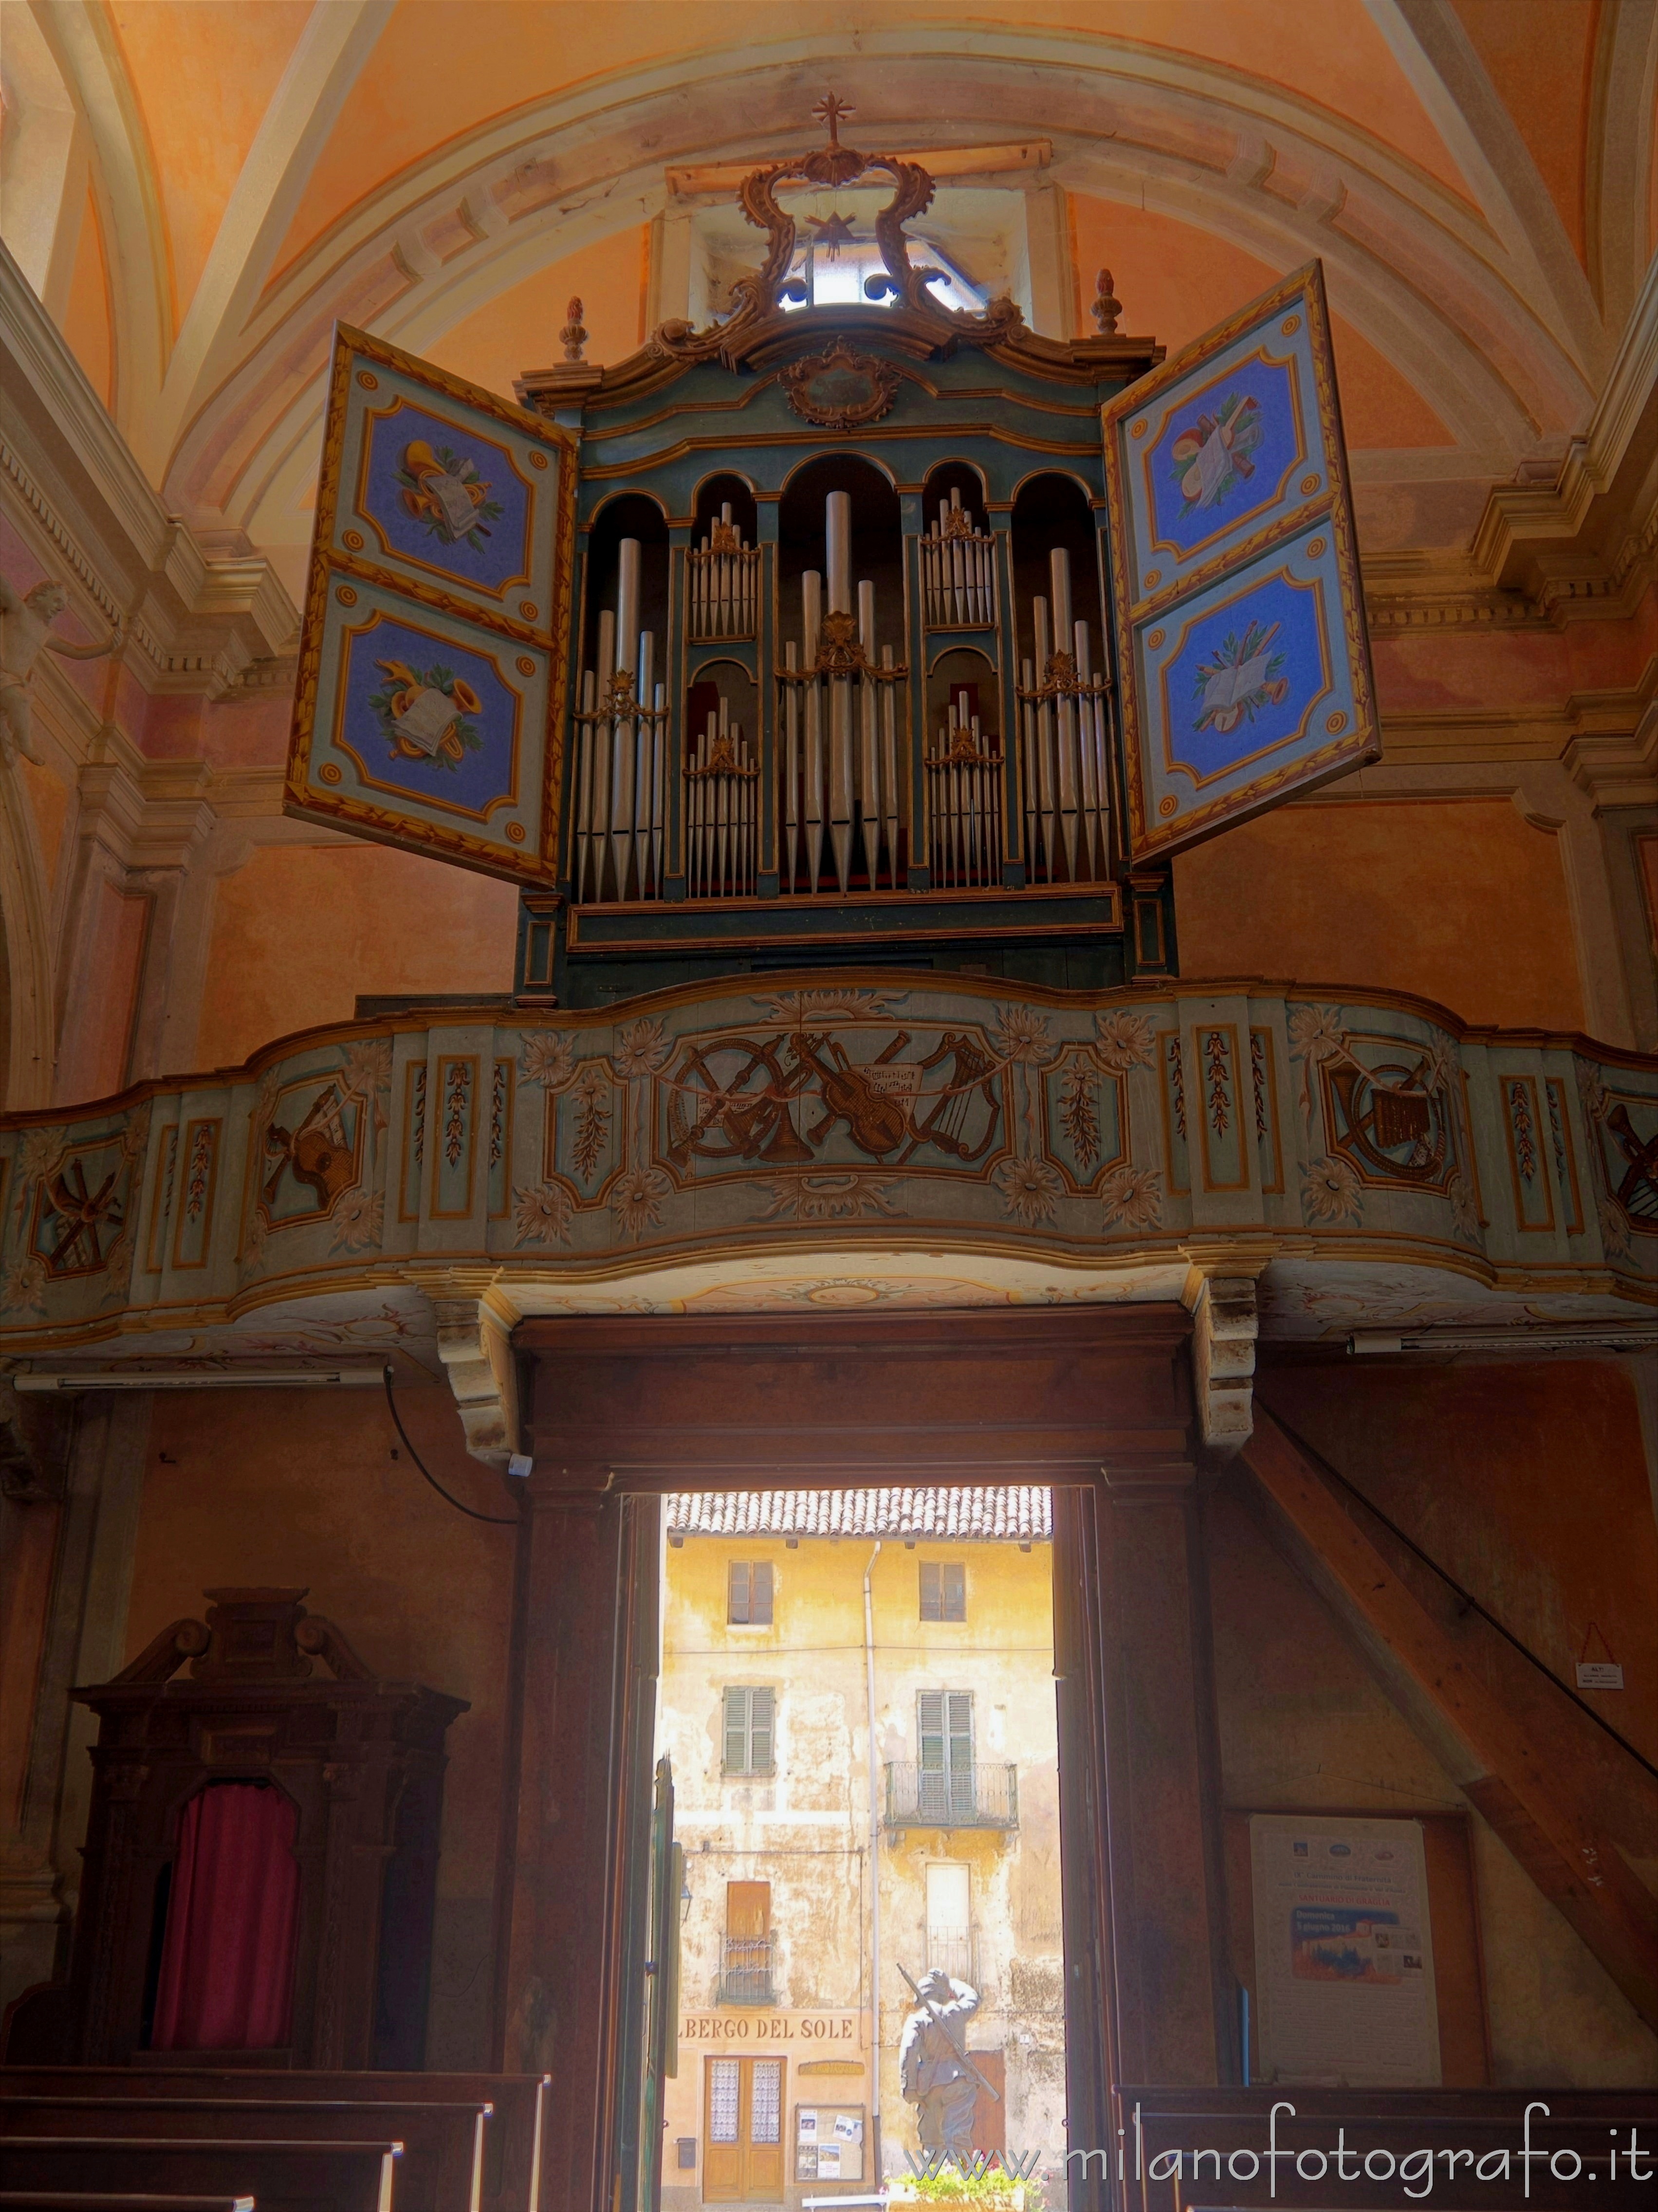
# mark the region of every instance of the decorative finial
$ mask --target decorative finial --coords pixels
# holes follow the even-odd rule
[[[812,110],[813,116],[821,121],[828,131],[830,146],[839,147],[838,125],[839,119],[856,112],[855,106],[841,101],[836,94],[828,92]]]
[[[572,296],[568,302],[566,324],[558,335],[564,349],[564,358],[567,362],[581,362],[583,359],[583,345],[588,335],[582,322],[584,304],[579,296]]]
[[[1123,303],[1113,294],[1112,271],[1101,267],[1096,276],[1096,296],[1091,310],[1101,337],[1116,335]]]

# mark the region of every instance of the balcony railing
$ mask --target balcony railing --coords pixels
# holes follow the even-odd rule
[[[890,1828],[914,1827],[1014,1829],[1018,1826],[1017,1779],[1015,1765],[973,1765],[954,1767],[947,1771],[923,1769],[912,1763],[887,1763],[885,1825]]]
[[[773,1981],[773,1939],[770,1934],[758,1936],[725,1937],[722,1943],[718,1999],[722,2004],[771,2004],[776,2002]]]

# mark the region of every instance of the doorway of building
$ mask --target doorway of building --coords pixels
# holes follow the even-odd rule
[[[671,1765],[683,1877],[677,1938],[676,2051],[661,2088],[661,2212],[743,2202],[783,2205],[911,2185],[950,2147],[969,2166],[1009,2166],[1063,2204],[1066,2142],[1065,1973],[1055,1655],[1052,1492],[1033,1485],[673,1493],[662,1498],[654,1754]]]

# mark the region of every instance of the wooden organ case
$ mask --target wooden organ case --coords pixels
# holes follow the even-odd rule
[[[282,1791],[295,1808],[292,1850],[299,1869],[289,2046],[260,2053],[261,2063],[304,2068],[418,2069],[423,2064],[446,1729],[467,1705],[421,1685],[375,1678],[331,1622],[305,1613],[302,1589],[211,1589],[206,1620],[174,1622],[114,1680],[74,1693],[101,1721],[70,1991],[70,2059],[92,2066],[142,2063],[182,1817],[192,1801],[217,1783],[259,1783]],[[165,2054],[170,2065],[192,2063],[192,2052],[174,2046]],[[220,2046],[196,2063],[223,2064],[229,2053]],[[323,1660],[332,1678],[314,1676],[313,1659]],[[188,1657],[189,1679],[172,1679]]]
[[[1309,263],[1167,362],[1154,341],[1124,337],[1103,271],[1093,338],[1064,343],[1033,333],[1011,297],[984,299],[905,228],[934,202],[934,179],[913,157],[863,154],[839,142],[840,103],[824,100],[828,145],[749,172],[740,200],[767,248],[706,327],[671,319],[621,364],[588,365],[575,301],[561,366],[518,380],[516,406],[358,331],[337,333],[285,807],[291,813],[508,878],[521,887],[518,1001],[583,1008],[722,975],[883,962],[1089,992],[1177,970],[1171,855],[1378,756],[1379,742],[1322,273]],[[817,194],[816,241],[802,246],[789,195]]]
[[[519,381],[519,398],[580,441],[562,878],[557,895],[524,898],[518,991],[580,1006],[709,973],[881,958],[1089,988],[1173,969],[1175,940],[1167,869],[1131,867],[1112,693],[1101,404],[1162,358],[1161,347],[1119,336],[1107,311],[1097,337],[1067,344],[1034,336],[1007,297],[971,313],[941,306],[924,255],[902,228],[934,196],[919,166],[843,147],[832,101],[827,148],[751,174],[741,204],[770,242],[763,268],[734,285],[731,313],[705,331],[668,323],[638,356],[603,370],[577,360]],[[858,304],[814,306],[784,188],[850,185],[867,172],[892,180],[893,198],[873,225],[881,262]]]

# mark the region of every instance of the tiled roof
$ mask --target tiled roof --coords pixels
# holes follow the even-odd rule
[[[886,1487],[863,1490],[669,1494],[665,1500],[667,1531],[671,1535],[895,1536],[966,1540],[1046,1541],[1051,1536],[1051,1496],[1046,1486],[1000,1486],[978,1487]]]

